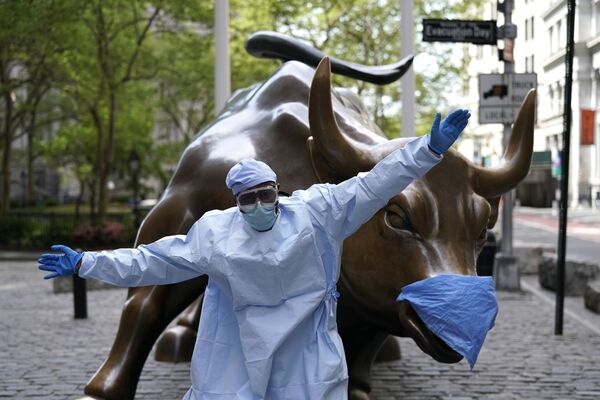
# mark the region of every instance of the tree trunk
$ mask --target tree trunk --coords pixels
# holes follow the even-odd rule
[[[108,180],[112,171],[112,167],[114,156],[114,141],[115,131],[116,109],[116,95],[115,90],[112,86],[109,90],[109,118],[107,130],[107,138],[105,151],[102,155],[103,159],[103,167],[101,171],[99,193],[98,216],[98,220],[99,224],[103,224],[106,219],[106,214],[109,201]]]
[[[97,218],[96,217],[96,193],[97,195],[96,188],[97,180],[95,180],[90,183],[90,214],[91,220],[93,225],[96,225]]]
[[[80,218],[80,207],[82,203],[85,189],[85,183],[83,179],[79,179],[79,191],[76,202],[75,211],[75,218],[78,222]]]
[[[94,121],[97,133],[97,150],[95,164],[95,171],[98,171],[99,176],[98,179],[93,179],[90,185],[90,213],[94,226],[97,222],[96,215],[96,196],[99,191],[96,191],[96,187],[97,183],[102,188],[102,179],[104,167],[103,165],[104,143],[104,132],[101,118],[98,111],[95,107],[90,107],[90,112]]]
[[[27,186],[26,191],[25,202],[27,207],[32,207],[35,203],[34,180],[34,173],[33,166],[34,158],[33,145],[33,141],[35,136],[36,110],[39,103],[39,97],[34,103],[31,112],[30,125],[27,131]]]
[[[2,152],[2,174],[3,178],[2,191],[2,195],[0,207],[0,215],[3,215],[7,213],[10,207],[10,195],[11,173],[10,162],[12,138],[12,119],[13,103],[11,97],[10,90],[8,89],[4,95],[5,101],[5,116],[2,139],[2,143],[3,147]]]

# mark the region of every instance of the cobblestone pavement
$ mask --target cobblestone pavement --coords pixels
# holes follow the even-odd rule
[[[409,399],[600,399],[600,316],[596,322],[599,329],[592,329],[565,315],[564,336],[553,336],[554,307],[530,292],[514,293],[498,292],[500,311],[495,327],[489,334],[474,371],[470,371],[465,361],[452,365],[440,364],[423,354],[410,339],[400,339],[403,360],[378,364],[375,369],[373,397],[378,400]],[[0,398],[21,399],[74,399],[82,395],[84,385],[106,357],[115,334],[126,290],[119,289],[88,292],[88,320],[73,320],[72,294],[51,294],[51,283],[42,280],[34,261],[0,261]],[[189,386],[189,364],[156,363],[151,355],[142,374],[137,399],[180,399]]]

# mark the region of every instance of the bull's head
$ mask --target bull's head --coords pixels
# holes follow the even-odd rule
[[[515,187],[528,173],[532,153],[535,99],[535,91],[531,90],[520,108],[501,166],[494,168],[482,168],[473,164],[456,151],[449,150],[442,161],[421,179],[417,180],[394,198],[352,236],[345,241],[342,261],[341,288],[355,303],[356,308],[371,322],[392,334],[412,337],[423,350],[440,362],[457,362],[462,358],[428,330],[407,302],[397,303],[395,299],[405,285],[436,275],[445,273],[476,275],[476,259],[485,242],[488,229],[496,224],[500,196]],[[405,144],[407,139],[384,140],[368,145],[351,139],[357,133],[342,120],[338,126],[333,111],[331,94],[329,61],[326,57],[318,67],[311,86],[309,110],[311,137],[308,142],[314,170],[320,180],[334,183],[348,178],[359,172],[369,170],[386,155]]]

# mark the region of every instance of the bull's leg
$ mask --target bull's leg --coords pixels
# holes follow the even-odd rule
[[[170,362],[183,362],[190,361],[195,343],[202,305],[203,295],[197,299],[184,310],[177,320],[177,325],[165,331],[158,340],[156,345],[155,358],[157,361]]]
[[[173,319],[202,293],[207,282],[207,277],[203,277],[173,285],[143,287],[130,289],[123,310],[116,338],[107,359],[85,387],[86,394],[106,399],[130,399],[134,397],[139,377],[148,354],[158,336]],[[169,196],[153,209],[142,225],[136,244],[149,243],[169,234],[186,232],[194,221],[189,212],[184,197]]]
[[[164,329],[186,306],[200,295],[204,289],[207,279],[203,277],[174,285],[147,287],[131,289],[123,310],[117,335],[107,359],[85,387],[85,393],[91,395],[105,399],[133,399],[139,378],[148,354],[157,338]]]
[[[377,354],[388,336],[385,332],[381,331],[365,322],[365,323],[355,325],[348,329],[339,330],[344,343],[349,372],[349,400],[368,400],[371,389],[371,368]]]
[[[397,339],[393,336],[389,335],[381,347],[376,357],[375,362],[383,362],[396,361],[401,359],[401,354],[400,345]]]

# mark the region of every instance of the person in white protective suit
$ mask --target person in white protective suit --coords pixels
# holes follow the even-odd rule
[[[339,277],[342,241],[366,222],[394,196],[436,164],[466,126],[470,113],[465,110],[456,110],[441,122],[437,114],[430,134],[411,141],[382,160],[369,172],[360,174],[339,184],[317,184],[286,197],[278,197],[276,174],[263,162],[245,159],[232,167],[225,181],[236,197],[237,207],[207,212],[190,229],[187,235],[167,236],[153,243],[130,249],[78,253],[61,244],[51,248],[64,254],[45,254],[39,259],[40,269],[51,272],[46,278],[77,273],[84,278],[95,278],[111,284],[128,287],[177,283],[206,274],[210,278],[205,293],[197,339],[191,365],[191,386],[184,399],[347,399],[347,369],[343,346],[336,326],[336,283]]]

